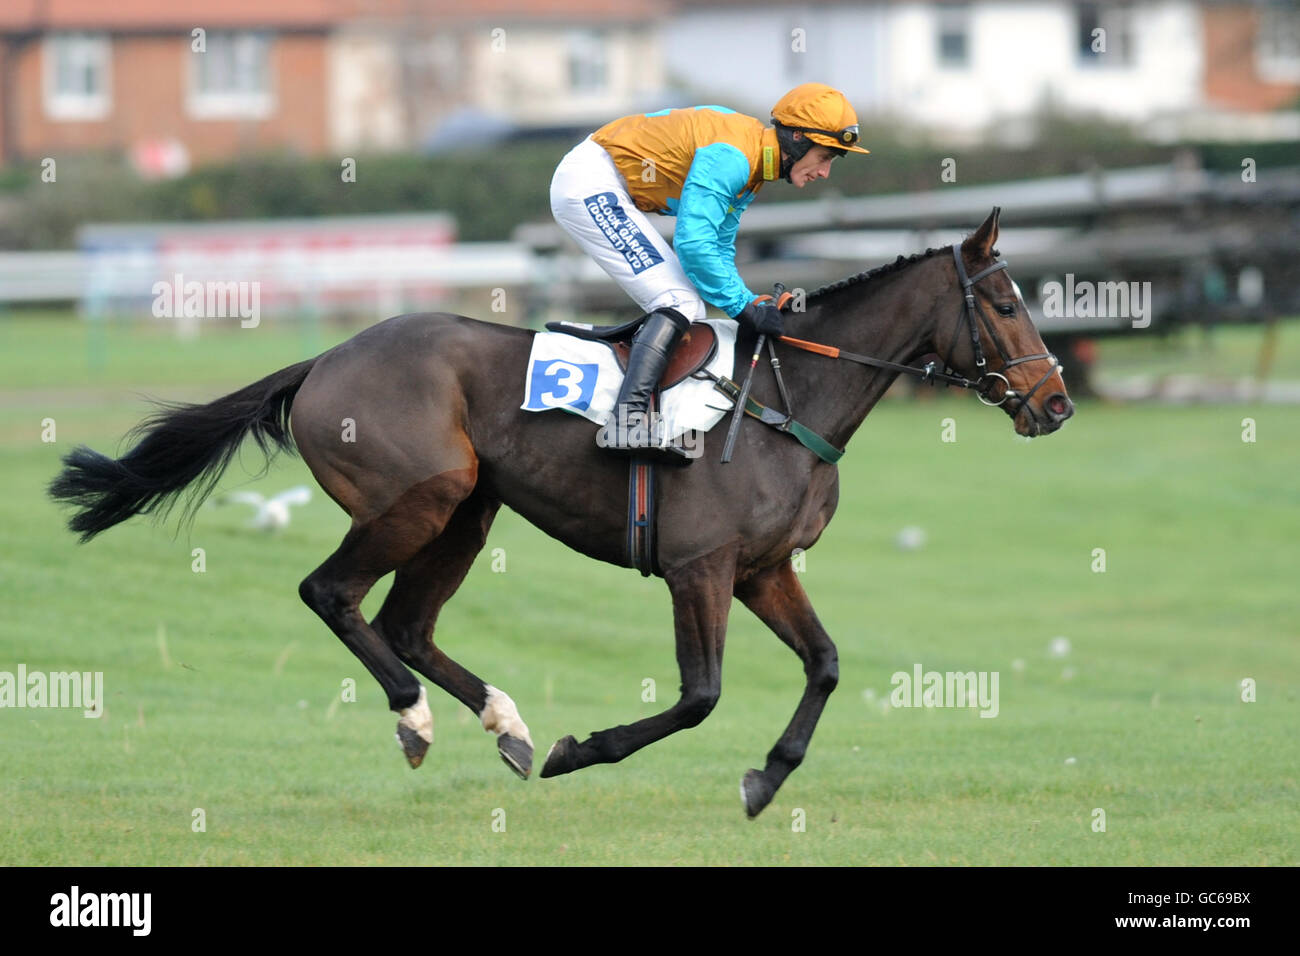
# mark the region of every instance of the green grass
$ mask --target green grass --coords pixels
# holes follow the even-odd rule
[[[183,340],[161,322],[111,318],[96,322],[75,320],[61,312],[0,312],[1,389],[53,387],[78,387],[184,385],[219,383],[235,386],[245,384],[264,373],[315,354],[349,337],[356,330],[325,323],[292,321],[242,330],[234,319],[224,326],[211,319],[194,340]]]
[[[405,767],[379,685],[296,597],[296,584],[338,544],[347,518],[321,494],[277,537],[245,531],[243,511],[207,506],[187,533],[133,522],[79,547],[42,491],[63,452],[80,441],[108,451],[147,409],[128,386],[148,382],[160,396],[212,397],[301,357],[309,345],[298,329],[204,337],[193,343],[116,327],[99,370],[88,370],[82,326],[0,321],[0,602],[0,669],[103,671],[108,711],[96,721],[71,711],[0,709],[0,864],[999,864],[1204,865],[1300,864],[1300,767],[1293,742],[1300,708],[1296,467],[1300,409],[1273,406],[1189,407],[1085,405],[1059,435],[1029,443],[1014,437],[1004,416],[964,399],[882,404],[849,447],[838,516],[807,560],[804,582],[839,647],[841,678],[804,762],[757,821],[745,821],[736,790],[744,770],[759,765],[791,714],[803,684],[798,660],[737,603],[729,631],[722,700],[708,721],[624,760],[552,780],[515,780],[472,715],[431,687],[437,739],[421,769]],[[584,559],[503,512],[484,553],[439,622],[439,646],[515,698],[541,753],[557,738],[626,723],[667,705],[677,686],[668,595],[660,582]],[[881,709],[895,671],[999,671],[1000,714],[982,720],[971,710]],[[282,458],[258,487],[272,492],[311,478],[298,459]],[[926,529],[926,547],[902,553],[892,541],[905,524]],[[944,417],[957,419],[957,443],[939,441]],[[1065,660],[1047,654],[1058,634],[1073,644]],[[1256,419],[1258,441],[1241,441],[1241,419]],[[659,703],[642,703],[643,679],[656,681]],[[57,442],[41,442],[42,419],[55,418]],[[1241,702],[1240,681],[1257,681],[1257,701]],[[1092,572],[1094,548],[1106,549],[1106,572]],[[347,678],[356,681],[356,702],[338,700]],[[192,549],[202,547],[207,571],[192,572]],[[1092,831],[1094,808],[1106,811],[1106,833]],[[193,810],[205,811],[206,832],[192,830]],[[493,548],[503,549],[505,572],[492,571]],[[223,487],[249,480],[236,466]],[[373,612],[386,582],[365,603]]]
[[[1272,359],[1266,370],[1266,377],[1271,380],[1300,381],[1300,320],[1280,321],[1272,333],[1259,326],[1179,327],[1166,335],[1135,331],[1129,334],[1099,340],[1097,352],[1097,377],[1101,382],[1138,376],[1196,375],[1219,380],[1251,379],[1261,372],[1268,338],[1272,338]]]

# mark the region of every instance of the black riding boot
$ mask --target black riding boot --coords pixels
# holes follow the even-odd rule
[[[689,321],[675,310],[665,309],[650,314],[633,339],[626,373],[614,410],[614,419],[598,433],[597,444],[617,453],[628,453],[675,463],[687,463],[691,460],[684,449],[673,445],[659,447],[657,429],[652,427],[647,415],[650,398],[666,366],[671,351],[689,326]]]

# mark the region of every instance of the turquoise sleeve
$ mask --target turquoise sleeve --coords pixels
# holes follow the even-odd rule
[[[734,264],[735,240],[740,214],[747,203],[737,204],[736,197],[746,188],[750,175],[750,164],[741,151],[731,144],[717,143],[697,150],[678,202],[674,247],[686,275],[706,302],[720,309],[730,317],[735,317],[755,296],[743,283]]]

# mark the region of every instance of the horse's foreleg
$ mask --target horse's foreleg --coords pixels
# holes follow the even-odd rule
[[[371,627],[389,644],[403,662],[419,671],[474,712],[487,731],[496,733],[499,753],[508,766],[523,779],[531,772],[533,745],[528,731],[509,696],[484,682],[434,646],[432,637],[440,609],[459,587],[483,545],[500,503],[475,493],[460,504],[441,534],[396,572],[394,583]]]
[[[595,764],[617,762],[645,746],[678,731],[700,724],[713,709],[720,695],[722,658],[735,564],[734,547],[727,552],[715,552],[664,576],[673,598],[677,656],[681,677],[681,695],[678,701],[663,712],[627,725],[596,732],[580,744],[570,735],[554,743],[540,775],[547,778]]]
[[[792,720],[768,755],[764,771],[750,770],[742,780],[741,791],[747,814],[752,819],[766,807],[788,775],[801,763],[826,702],[838,682],[838,662],[835,646],[819,621],[788,559],[782,564],[747,580],[736,588],[736,596],[801,658],[806,676],[805,690]]]

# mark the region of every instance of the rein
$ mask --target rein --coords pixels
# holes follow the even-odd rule
[[[963,377],[939,371],[935,362],[931,362],[922,367],[908,366],[858,354],[835,347],[787,336],[780,336],[780,341],[791,346],[808,352],[855,363],[915,375],[923,382],[937,381],[966,388],[977,388],[979,383]]]
[[[966,319],[978,375],[975,380],[959,375],[946,359],[942,371],[934,360],[923,366],[910,366],[852,352],[837,347],[782,335],[778,340],[795,348],[830,358],[915,376],[923,383],[939,382],[975,391],[980,401],[989,407],[1000,407],[1013,398],[1018,402],[1009,411],[1014,417],[1062,365],[1054,354],[1047,352],[1011,358],[992,324],[977,301],[973,291],[975,284],[993,273],[1008,268],[1007,260],[1000,260],[972,276],[968,276],[961,255],[959,243],[952,246],[956,271],[963,290],[963,304],[956,320]],[[826,462],[835,463],[844,453],[793,419],[792,411],[782,415],[748,397],[744,391],[744,411],[768,425],[790,433]],[[1012,387],[1004,372],[1018,365],[1043,359],[1051,363],[1047,371],[1029,391],[1023,395]],[[987,330],[1003,363],[998,371],[988,371],[979,333],[979,322]],[[780,364],[769,338],[767,345],[783,402],[788,410],[791,405],[780,371]],[[735,402],[743,391],[728,380],[714,378],[716,386]],[[1001,397],[995,401],[989,397],[1001,381]]]
[[[934,361],[921,367],[909,366],[851,352],[836,347],[785,336],[780,337],[781,341],[799,349],[832,358],[916,376],[922,382],[939,382],[976,391],[981,403],[997,408],[1013,398],[1018,400],[1013,413],[1017,413],[1061,365],[1054,354],[1047,352],[1011,358],[992,324],[979,306],[973,291],[974,285],[984,278],[1009,266],[1007,260],[1000,260],[971,277],[967,275],[958,244],[952,247],[957,274],[963,288],[963,307],[957,319],[966,318],[977,368],[980,374],[973,380],[957,374],[947,363],[941,372]],[[1017,365],[1036,360],[1049,360],[1052,364],[1039,381],[1023,396],[1011,386],[1004,372]],[[992,339],[1003,363],[998,371],[988,371],[977,324],[977,315]],[[996,387],[998,379],[1002,384],[1002,398],[993,402],[986,396]]]

